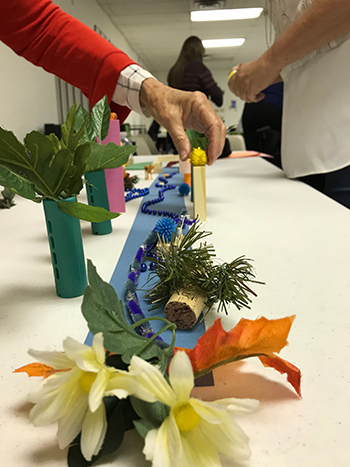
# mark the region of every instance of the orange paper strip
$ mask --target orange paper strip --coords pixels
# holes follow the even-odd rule
[[[40,363],[31,363],[15,370],[12,372],[15,373],[24,372],[28,374],[29,377],[34,377],[42,376],[46,378],[57,372],[53,367]]]

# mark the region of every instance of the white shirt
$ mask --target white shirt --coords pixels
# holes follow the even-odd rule
[[[266,0],[268,13],[276,34],[276,38],[283,32],[302,14],[307,10],[312,3],[312,0]],[[308,61],[314,56],[338,46],[350,37],[350,32],[330,42],[325,44],[318,49],[312,52],[293,63],[284,68],[281,75],[284,80],[290,71],[302,65]]]
[[[323,46],[283,69],[281,74],[284,82],[284,94],[282,128],[282,146],[281,150],[282,166],[284,171],[288,177],[293,178],[314,174],[332,172],[350,165],[350,90],[349,86],[350,66],[350,32]],[[267,0],[267,8],[277,36],[283,32],[292,23],[312,4],[312,0]]]
[[[141,108],[139,97],[141,86],[143,81],[148,78],[152,78],[155,79],[153,75],[137,65],[130,65],[121,71],[112,99],[112,101],[122,106],[125,106],[134,111],[142,115],[149,116],[145,108]]]

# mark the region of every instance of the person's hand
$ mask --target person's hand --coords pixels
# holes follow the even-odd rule
[[[189,156],[191,152],[191,145],[184,128],[195,130],[206,135],[209,140],[209,146],[207,150],[208,165],[212,165],[217,158],[221,155],[224,146],[226,133],[226,128],[223,122],[215,112],[206,96],[200,92],[186,92],[177,90],[169,87],[151,78],[143,81],[140,94],[140,99],[141,105],[147,109],[157,122],[167,129],[178,151],[181,160],[186,160]]]
[[[259,102],[264,98],[264,94],[261,91],[271,84],[281,81],[280,74],[280,70],[273,66],[263,54],[261,57],[251,62],[241,64],[231,70],[230,74],[234,71],[228,83],[229,89],[236,95],[244,101],[249,102]]]

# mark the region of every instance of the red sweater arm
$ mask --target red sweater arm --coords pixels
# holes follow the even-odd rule
[[[0,4],[0,39],[18,54],[34,64],[59,77],[80,89],[93,105],[106,94],[110,103],[121,71],[129,65],[135,63],[123,52],[115,47],[85,25],[63,11],[50,0],[2,0]],[[111,103],[112,108],[123,122],[131,110],[127,108]]]

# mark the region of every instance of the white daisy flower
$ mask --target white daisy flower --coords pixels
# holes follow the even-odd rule
[[[57,435],[59,447],[63,449],[69,445],[81,431],[81,450],[84,457],[88,460],[98,453],[103,443],[107,427],[105,408],[103,398],[107,393],[108,388],[108,395],[114,395],[120,398],[126,398],[133,390],[132,378],[129,373],[105,365],[105,353],[102,333],[97,333],[94,337],[92,347],[80,343],[69,337],[63,343],[64,352],[46,352],[30,350],[29,354],[40,362],[52,366],[57,372],[41,382],[38,388],[29,393],[29,400],[36,404],[31,411],[29,417],[35,426],[44,426],[58,421],[58,430]],[[107,387],[113,379],[113,388]]]
[[[147,434],[143,451],[147,460],[152,461],[153,467],[218,467],[222,465],[218,454],[226,455],[236,460],[243,460],[249,458],[251,453],[248,443],[249,439],[233,418],[234,413],[246,413],[256,410],[258,406],[258,401],[250,399],[238,399],[234,398],[218,400],[214,402],[205,402],[191,397],[190,393],[194,386],[194,377],[190,359],[184,351],[178,351],[172,360],[169,369],[170,386],[159,370],[137,356],[132,357],[130,368],[139,384],[149,395],[147,400],[159,401],[166,405],[170,408],[170,413],[159,428],[151,430]],[[141,400],[142,394],[136,394]]]

